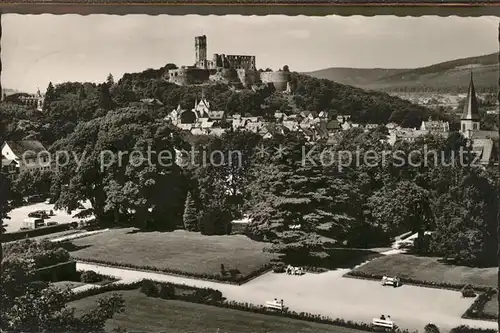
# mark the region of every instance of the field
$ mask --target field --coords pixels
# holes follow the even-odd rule
[[[486,286],[497,287],[497,267],[487,268],[474,268],[462,266],[457,266],[440,263],[437,258],[419,257],[402,254],[396,255],[386,256],[378,258],[354,270],[356,272],[380,275],[395,275],[420,281],[439,282],[446,282],[452,284],[470,284],[478,286]]]
[[[125,300],[125,312],[108,321],[107,326],[109,330],[119,326],[124,327],[127,331],[183,333],[189,332],[220,333],[230,332],[247,333],[281,333],[285,332],[296,333],[360,333],[364,331],[295,320],[281,317],[265,315],[186,302],[147,297],[137,290],[120,292]],[[69,303],[69,307],[75,307],[77,316],[95,307],[97,299],[111,293],[105,293]]]
[[[187,232],[180,230],[172,232],[136,232],[131,228],[110,230],[104,233],[91,236],[72,241],[74,249],[71,253],[73,257],[91,261],[98,260],[118,264],[133,265],[138,267],[145,266],[153,267],[159,270],[172,270],[184,272],[188,274],[205,274],[216,275],[220,273],[222,263],[226,271],[234,269],[239,270],[241,274],[245,276],[268,263],[275,256],[263,252],[264,243],[255,242],[242,235],[218,236],[204,236],[197,233]]]

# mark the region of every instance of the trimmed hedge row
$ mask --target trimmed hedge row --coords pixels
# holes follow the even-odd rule
[[[499,332],[495,329],[489,329],[473,328],[466,325],[461,325],[457,327],[456,327],[451,330],[450,329],[450,333],[496,333]]]
[[[435,288],[442,289],[448,289],[452,290],[459,291],[469,284],[458,284],[445,282],[441,282],[420,280],[398,276],[402,283],[414,285],[419,286]],[[355,271],[351,271],[343,276],[349,277],[365,279],[376,280],[381,280],[383,276],[378,274],[373,274]],[[485,292],[492,287],[482,286],[472,286],[477,291]]]
[[[493,288],[489,288],[491,289],[485,291],[479,295],[473,303],[466,311],[462,316],[462,318],[467,319],[474,319],[493,320],[497,321],[497,317],[493,315],[484,313],[484,308],[487,302],[489,302],[491,299],[498,292]]]
[[[150,280],[143,280],[141,283],[141,292],[150,297],[158,297],[164,299],[175,299],[194,303],[209,304],[217,304],[223,301],[222,293],[218,290],[207,288],[200,288],[164,282],[158,282]],[[185,291],[189,291],[192,293],[176,293],[180,290]]]
[[[36,278],[43,281],[54,281],[52,282],[58,281],[69,280],[75,276],[77,271],[76,270],[76,261],[68,261],[45,267],[35,270]]]
[[[1,242],[9,242],[18,240],[28,238],[47,235],[53,233],[65,231],[70,229],[70,224],[58,224],[58,225],[42,227],[34,229],[29,230],[6,233],[0,235]]]
[[[244,276],[240,275],[235,277],[230,275],[224,276],[220,274],[191,273],[179,270],[164,268],[159,268],[151,266],[119,263],[104,260],[94,259],[90,260],[73,256],[72,258],[77,261],[93,264],[98,264],[127,269],[134,269],[144,271],[150,271],[182,276],[191,277],[204,280],[229,283],[234,284],[242,284],[247,282],[254,278],[259,276],[273,268],[271,263],[266,264]]]

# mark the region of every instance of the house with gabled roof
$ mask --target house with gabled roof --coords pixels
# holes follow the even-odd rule
[[[20,173],[26,171],[32,171],[36,170],[45,171],[49,171],[54,169],[54,165],[52,163],[51,155],[39,141],[33,140],[23,140],[19,141],[8,141],[4,142],[1,149],[2,159],[2,170],[6,166],[10,173]],[[15,172],[12,171],[16,168]]]

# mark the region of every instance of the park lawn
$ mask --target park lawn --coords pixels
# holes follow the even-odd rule
[[[198,233],[181,230],[170,232],[134,232],[132,227],[124,229],[117,229],[71,241],[74,248],[70,254],[76,259],[104,261],[109,263],[131,265],[136,267],[147,266],[160,270],[173,270],[190,274],[206,274],[215,275],[220,274],[222,263],[226,271],[237,269],[245,276],[270,262],[275,255],[261,251],[267,244],[253,241],[245,236],[241,235],[205,236]]]
[[[75,288],[81,286],[85,285],[85,283],[74,281],[57,281],[59,282],[55,282],[51,283],[51,285],[59,289],[66,290]]]
[[[496,319],[498,316],[498,303],[497,294],[496,294],[492,296],[492,297],[485,305],[483,312],[484,314],[490,316],[494,316]]]
[[[381,257],[373,260],[364,265],[357,268],[353,271],[367,274],[384,275],[396,275],[405,278],[409,278],[420,281],[443,282],[454,284],[471,284],[477,286],[482,286],[497,287],[497,272],[498,268],[494,267],[488,268],[477,268],[451,265],[439,262],[437,257],[420,257],[412,255],[402,254],[395,254]]]
[[[147,297],[138,290],[120,291],[125,301],[125,311],[111,319],[105,324],[108,331],[120,326],[129,331],[143,332],[196,333],[200,332],[207,333],[282,333],[286,332],[301,333],[362,333],[363,331],[335,326],[315,323],[276,316],[248,312],[174,300],[166,300],[158,298]],[[74,307],[77,316],[95,308],[97,299],[114,293],[108,292],[68,303],[68,307]]]

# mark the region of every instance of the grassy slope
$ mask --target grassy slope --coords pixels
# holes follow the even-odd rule
[[[499,306],[498,305],[498,299],[496,293],[485,305],[484,310],[483,310],[485,314],[490,315],[497,317],[498,315]]]
[[[187,232],[180,230],[172,232],[143,232],[131,233],[132,229],[117,229],[72,241],[77,248],[71,255],[80,258],[89,260],[96,259],[128,264],[152,266],[158,268],[172,269],[190,273],[218,274],[220,270],[220,264],[224,264],[226,270],[238,269],[244,276],[269,262],[274,256],[262,251],[266,244],[253,241],[243,235],[219,236],[205,236],[192,232]]]
[[[475,268],[449,265],[438,262],[437,258],[418,257],[410,255],[399,254],[395,255],[380,257],[356,269],[354,271],[381,275],[385,274],[392,275],[396,275],[423,281],[428,281],[445,282],[459,284],[464,284],[468,283],[479,286],[488,286],[497,287],[497,268]]]
[[[125,312],[108,321],[107,328],[110,330],[121,325],[129,331],[183,333],[187,332],[222,333],[228,332],[249,333],[332,333],[361,333],[362,331],[334,326],[319,324],[279,317],[221,308],[173,300],[166,300],[147,297],[137,290],[120,292],[125,300]],[[95,307],[97,299],[110,294],[106,293],[71,302],[68,306],[76,308],[76,314],[79,315]]]
[[[403,87],[425,89],[443,89],[447,88],[452,89],[458,87],[462,90],[467,89],[469,81],[471,67],[473,68],[476,87],[478,90],[491,89],[495,89],[497,85],[498,68],[497,53],[482,56],[466,58],[454,60],[415,69],[367,69],[345,68],[332,68],[306,73],[314,77],[329,79],[341,83],[355,86],[366,89],[381,89],[390,90]]]

